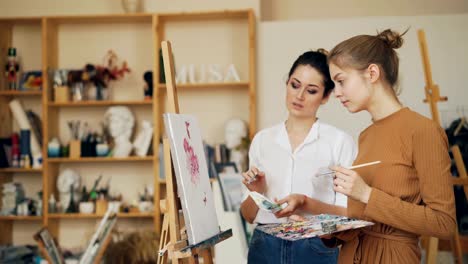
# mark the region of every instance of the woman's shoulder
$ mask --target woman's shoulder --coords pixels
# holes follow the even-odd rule
[[[407,124],[412,128],[412,132],[416,134],[421,133],[432,133],[437,134],[443,132],[444,132],[443,128],[437,123],[433,120],[419,113],[412,110],[409,110],[406,116],[406,124]]]
[[[284,129],[284,123],[282,122],[283,123],[279,123],[273,126],[262,129],[255,134],[253,139],[253,143],[255,141],[258,141],[262,139],[269,138],[267,139],[275,138],[282,129]]]

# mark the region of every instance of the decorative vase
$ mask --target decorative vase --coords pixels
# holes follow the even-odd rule
[[[122,0],[122,6],[125,12],[128,13],[135,13],[140,11],[141,5],[140,0]]]

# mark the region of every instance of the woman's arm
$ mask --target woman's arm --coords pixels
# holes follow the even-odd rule
[[[252,223],[254,222],[259,210],[258,206],[248,194],[251,191],[255,191],[263,194],[266,190],[266,181],[264,172],[258,170],[260,151],[259,147],[260,141],[260,135],[256,135],[252,141],[249,151],[249,155],[250,169],[246,172],[242,173],[243,178],[242,182],[245,188],[243,188],[245,200],[241,203],[240,210],[242,215],[247,222]],[[255,180],[251,179],[255,177]]]
[[[241,205],[240,210],[242,215],[246,221],[252,224],[254,221],[257,215],[259,209],[258,207],[250,196],[244,200]]]

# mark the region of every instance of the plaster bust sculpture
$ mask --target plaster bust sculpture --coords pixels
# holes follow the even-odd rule
[[[128,157],[132,149],[132,144],[130,141],[133,131],[135,120],[133,115],[129,108],[124,106],[115,106],[109,108],[106,112],[104,116],[104,123],[108,128],[109,132],[113,139],[114,143],[113,156],[116,157]]]
[[[74,198],[75,202],[79,200],[78,193],[79,193],[79,189],[81,185],[81,179],[79,175],[76,171],[69,169],[64,169],[59,175],[57,181],[57,187],[59,194],[60,203],[63,209],[66,209],[70,202],[71,196],[71,189],[75,193]]]

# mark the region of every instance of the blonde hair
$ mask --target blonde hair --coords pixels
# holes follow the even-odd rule
[[[105,263],[120,264],[156,264],[159,245],[159,238],[154,231],[145,232],[141,231],[142,232],[133,232],[125,235],[121,241],[110,243],[105,253]]]
[[[399,48],[403,45],[403,39],[402,37],[408,30],[401,34],[390,29],[387,29],[374,36],[370,35],[359,35],[348,39],[340,43],[331,50],[328,57],[328,62],[336,65],[341,68],[351,68],[362,71],[366,69],[371,64],[377,64],[382,71],[384,80],[388,82],[396,93],[398,93],[397,85],[398,81],[399,62],[399,58],[395,50]]]

